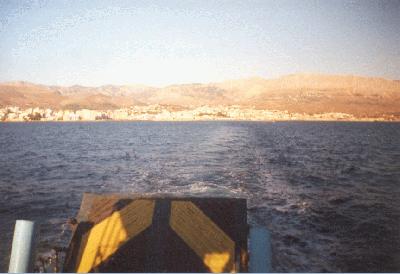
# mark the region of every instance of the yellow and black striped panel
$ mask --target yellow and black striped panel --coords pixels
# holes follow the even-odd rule
[[[97,266],[108,259],[112,255],[125,243],[136,236],[151,225],[152,221],[155,202],[154,200],[135,200],[121,210],[113,212],[110,216],[104,219],[93,227],[89,232],[87,242],[77,269],[76,272],[88,272],[92,269],[96,269]]]
[[[247,272],[247,216],[246,200],[229,198],[190,198],[166,196],[148,196],[142,197],[136,194],[132,195],[98,195],[90,194],[88,199],[82,203],[79,222],[70,244],[65,264],[64,271],[73,272],[204,272]]]
[[[234,263],[235,251],[235,242],[194,204],[189,201],[172,201],[171,209],[170,226],[199,257],[209,269],[212,272],[236,272]]]

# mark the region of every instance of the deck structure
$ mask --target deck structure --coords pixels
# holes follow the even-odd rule
[[[248,272],[248,251],[247,244],[249,231],[247,223],[247,207],[245,199],[227,198],[206,198],[132,194],[128,195],[113,194],[107,195],[90,194],[86,193],[83,198],[80,210],[77,217],[78,222],[68,249],[64,267],[64,272]]]

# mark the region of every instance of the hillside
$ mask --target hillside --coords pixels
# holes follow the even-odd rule
[[[98,87],[91,87],[75,86],[65,87],[40,85],[24,82],[12,82],[0,84],[0,107],[13,106],[18,106],[22,108],[35,107],[46,107],[56,109],[95,109],[99,110],[110,109],[115,109],[132,106],[151,105],[158,104],[180,106],[190,108],[206,105],[210,106],[223,105],[239,105],[245,107],[253,106],[259,109],[267,109],[310,114],[329,112],[338,112],[347,113],[360,117],[379,117],[383,115],[391,115],[400,116],[400,81],[387,79],[352,76],[323,75],[313,74],[295,74],[273,79],[253,78],[228,81],[218,83],[173,85],[161,88],[157,88],[140,85],[124,86],[118,86],[110,85]]]

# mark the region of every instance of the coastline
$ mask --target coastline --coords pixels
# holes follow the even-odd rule
[[[299,113],[279,110],[261,109],[257,109],[253,107],[229,106],[220,106],[182,107],[178,110],[176,106],[156,105],[148,105],[146,106],[136,106],[127,108],[107,110],[78,109],[76,110],[53,110],[49,108],[38,108],[40,107],[22,109],[22,108],[15,106],[0,108],[0,122],[81,122],[90,121],[94,122],[109,121],[178,121],[247,121],[270,122],[286,121],[347,122],[400,122],[400,116],[391,114],[374,115],[373,117],[365,115],[360,117],[352,114],[340,112],[308,113]]]
[[[237,119],[206,119],[184,120],[163,120],[147,119],[149,120],[137,119],[138,120],[131,119],[117,120],[109,119],[107,120],[76,120],[72,121],[54,120],[34,120],[20,121],[12,120],[0,121],[0,124],[14,123],[18,124],[21,123],[101,123],[124,122],[179,122],[240,122],[262,122],[269,123],[292,122],[324,122],[339,123],[343,122],[350,123],[348,122],[355,123],[400,123],[400,119],[398,120],[385,120],[367,119],[345,120],[314,120],[310,119],[304,120],[299,119],[285,120],[266,120],[244,119],[241,120]]]

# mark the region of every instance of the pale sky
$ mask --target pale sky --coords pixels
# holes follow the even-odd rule
[[[212,82],[257,76],[268,78],[299,72],[338,74],[349,74],[400,79],[400,1],[298,1],[153,1],[11,1],[0,0],[0,82],[20,80],[53,85],[71,85],[76,84],[94,86],[109,84],[130,84],[137,83],[160,86],[175,83]]]

